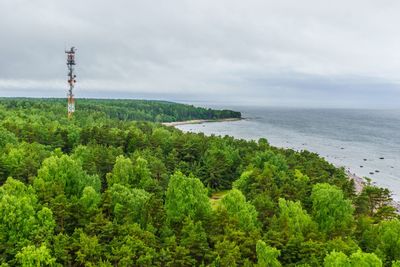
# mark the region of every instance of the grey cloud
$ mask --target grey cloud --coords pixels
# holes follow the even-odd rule
[[[90,0],[73,2],[64,0],[53,1],[2,0],[0,4],[0,49],[2,57],[0,61],[0,95],[35,96],[64,96],[66,88],[65,78],[66,72],[63,48],[74,44],[78,48],[77,57],[78,82],[75,95],[83,97],[146,97],[189,101],[211,99],[221,101],[275,105],[320,106],[400,107],[400,89],[398,75],[400,71],[400,36],[398,32],[400,3],[396,1],[288,1],[242,1],[232,0],[210,1],[186,1],[182,0],[160,1],[98,1]]]

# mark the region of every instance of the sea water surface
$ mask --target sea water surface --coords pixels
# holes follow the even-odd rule
[[[240,111],[245,119],[240,121],[210,122],[199,124],[189,124],[176,126],[182,131],[203,132],[208,135],[212,134],[219,135],[228,135],[244,139],[258,139],[262,137],[267,139],[272,146],[291,148],[297,150],[307,150],[315,152],[337,166],[343,166],[351,172],[361,177],[368,177],[379,186],[388,188],[392,191],[394,200],[400,200],[400,110],[369,110],[347,109],[311,109],[289,108],[243,107],[224,107]]]

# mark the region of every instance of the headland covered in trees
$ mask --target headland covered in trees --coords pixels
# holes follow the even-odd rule
[[[166,101],[140,100],[116,99],[79,99],[77,106],[78,111],[77,113],[78,119],[82,117],[90,117],[103,116],[112,119],[126,121],[130,121],[173,122],[193,120],[210,120],[233,119],[241,119],[241,113],[236,111],[228,110],[214,110],[209,108],[195,107],[194,106]],[[59,115],[61,119],[65,111],[65,99],[61,98],[49,98],[45,99],[35,98],[0,98],[0,104],[7,109],[25,110],[35,112],[40,109],[43,112],[55,112]]]
[[[220,111],[161,101],[127,100],[100,100],[78,99],[76,112],[70,121],[66,116],[65,99],[6,99],[0,101],[0,262],[1,266],[338,266],[400,266],[400,220],[391,204],[390,191],[368,184],[356,195],[353,181],[348,179],[344,169],[335,167],[314,153],[273,147],[264,138],[254,141],[182,132],[159,122],[240,118],[241,113],[227,110]]]

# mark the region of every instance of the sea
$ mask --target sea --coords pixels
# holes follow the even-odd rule
[[[202,132],[208,135],[227,135],[246,140],[266,138],[270,144],[274,146],[293,149],[298,151],[307,150],[314,152],[335,165],[346,168],[349,172],[357,176],[370,178],[373,184],[390,189],[394,200],[400,201],[400,110],[336,109],[323,109],[289,108],[217,106],[213,105],[212,108],[228,108],[242,112],[243,120],[236,121],[208,122],[197,124],[188,124],[175,126],[183,131]]]

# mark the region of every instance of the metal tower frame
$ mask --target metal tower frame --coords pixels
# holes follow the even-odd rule
[[[72,118],[73,114],[75,111],[75,102],[73,93],[73,89],[76,82],[76,76],[74,72],[75,60],[75,51],[76,51],[75,47],[70,47],[72,48],[68,51],[64,51],[67,55],[68,79],[69,89],[67,94],[68,102],[68,107],[67,105],[68,113],[68,118]]]

